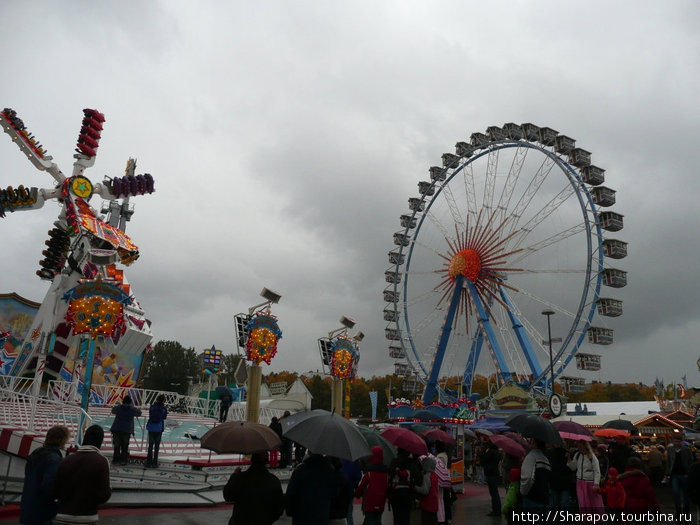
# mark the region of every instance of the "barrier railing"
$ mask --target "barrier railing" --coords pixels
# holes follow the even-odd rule
[[[0,424],[13,425],[31,430],[45,430],[56,425],[62,425],[71,428],[77,428],[82,410],[76,405],[64,403],[59,401],[36,398],[28,394],[12,391],[5,388],[1,389],[3,403],[0,403]],[[92,419],[88,414],[84,414],[88,425],[92,424]],[[41,422],[41,428],[37,429],[37,424]]]

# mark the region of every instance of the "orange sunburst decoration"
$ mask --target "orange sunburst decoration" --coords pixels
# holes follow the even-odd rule
[[[498,227],[492,228],[493,215],[482,225],[480,212],[475,226],[470,227],[468,221],[464,232],[456,231],[455,240],[445,239],[449,247],[447,254],[439,254],[446,262],[441,269],[435,272],[445,276],[435,289],[443,293],[438,304],[452,296],[458,275],[472,283],[481,302],[490,314],[490,304],[495,301],[508,308],[499,296],[498,287],[502,286],[517,292],[517,289],[504,283],[503,276],[509,272],[523,271],[522,269],[506,267],[508,257],[522,250],[518,249],[506,252],[507,241],[517,234],[517,230],[503,237],[503,229],[509,219],[504,220]],[[474,300],[467,285],[461,291],[459,309],[467,321],[474,309]],[[459,311],[455,318],[455,323],[459,316]]]

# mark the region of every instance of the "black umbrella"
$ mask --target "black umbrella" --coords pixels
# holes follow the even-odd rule
[[[551,444],[563,444],[562,439],[554,425],[548,420],[542,417],[532,414],[518,414],[505,420],[505,424],[511,427],[511,428],[525,437],[531,438]]]
[[[605,429],[610,428],[619,430],[623,430],[631,433],[633,432],[637,432],[637,429],[631,421],[624,419],[616,419],[605,422],[601,427]]]

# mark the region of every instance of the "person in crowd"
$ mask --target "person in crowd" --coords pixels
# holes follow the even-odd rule
[[[233,400],[232,395],[228,394],[224,394],[220,399],[219,418],[219,422],[222,423],[227,421],[228,417],[229,410],[232,404]]]
[[[233,504],[232,516],[229,521],[229,525],[270,525],[279,519],[284,509],[284,495],[279,478],[269,472],[266,466],[268,459],[268,455],[265,451],[252,454],[250,466],[244,471],[238,466],[230,477],[223,490],[224,500]]]
[[[292,465],[292,459],[293,442],[286,437],[282,436],[282,444],[280,448],[280,452],[281,456],[280,461],[280,468],[286,468]],[[281,420],[279,421],[284,430],[284,419],[290,416],[290,411],[285,411]]]
[[[474,447],[473,458],[473,466],[474,472],[473,477],[474,481],[478,484],[482,484],[486,483],[485,478],[483,466],[481,464],[481,458],[486,448],[484,442],[477,442]]]
[[[285,506],[286,514],[292,518],[292,525],[328,525],[332,508],[337,498],[342,497],[342,491],[336,471],[327,458],[322,455],[311,452],[302,463],[292,472],[285,496]]]
[[[617,473],[624,472],[628,458],[632,455],[632,450],[627,441],[627,437],[620,435],[608,446],[608,454],[609,466],[615,467],[619,472]]]
[[[388,469],[383,463],[383,451],[380,445],[371,447],[371,456],[366,466],[365,471],[361,480],[355,491],[355,497],[362,498],[362,508],[364,515],[364,525],[381,525],[382,516],[386,503],[389,485]]]
[[[690,501],[696,506],[696,522],[700,525],[700,449],[696,441],[696,447],[694,457],[694,461],[690,468],[688,476],[688,492]]]
[[[594,454],[589,442],[580,440],[576,442],[578,450],[568,464],[570,469],[576,472],[576,493],[579,509],[585,512],[603,512],[604,508],[602,497],[598,492],[601,479],[598,457]]]
[[[504,502],[501,511],[508,524],[514,524],[514,513],[520,512],[522,508],[522,500],[520,492],[520,485],[521,469],[516,467],[517,468],[512,468],[509,474],[509,482]]]
[[[524,459],[521,467],[520,490],[522,497],[522,506],[524,511],[534,512],[538,513],[544,510],[549,501],[549,489],[551,474],[551,466],[547,457],[544,452],[545,448],[545,442],[532,438],[529,439],[530,449]]]
[[[438,474],[439,490],[441,500],[438,512],[438,524],[450,523],[452,519],[452,505],[456,497],[452,488],[449,457],[447,452],[447,448],[444,443],[440,441],[435,441],[436,461],[436,474]]]
[[[618,479],[618,470],[614,467],[610,467],[608,471],[604,485],[599,489],[599,493],[604,496],[609,515],[616,516],[610,520],[617,523],[622,520],[621,515],[625,507],[626,495],[624,487]]]
[[[283,436],[282,435],[283,430],[281,424],[276,416],[273,416],[269,425],[270,428],[277,434],[281,441]],[[269,455],[269,462],[271,468],[277,468],[279,465],[280,457],[280,453],[279,449],[273,449]]]
[[[421,485],[415,487],[415,491],[420,497],[419,502],[419,506],[421,510],[421,525],[437,525],[437,515],[439,506],[438,491],[438,477],[435,472],[436,458],[429,456],[424,456],[421,463],[423,474]]]
[[[353,515],[354,505],[353,503],[354,493],[361,479],[363,474],[361,469],[359,460],[352,461],[346,459],[342,459],[342,469],[349,485],[350,497],[346,511],[346,519],[347,525],[354,525],[354,519]]]
[[[500,453],[496,445],[489,441],[488,443],[485,443],[485,448],[480,457],[480,464],[484,471],[484,475],[491,499],[491,512],[487,515],[492,516],[500,516],[500,512],[502,506],[498,489],[500,483],[499,468],[499,463],[501,459]]]
[[[659,487],[664,474],[663,465],[663,453],[661,447],[652,445],[647,454],[647,464],[648,474],[653,487]]]
[[[415,458],[405,449],[397,447],[397,455],[392,461],[389,467],[390,478],[389,499],[393,514],[393,521],[394,525],[409,525],[411,511],[413,507],[415,498],[415,487],[421,483],[423,474],[420,462]]]
[[[27,458],[25,466],[25,474],[20,505],[20,513],[19,522],[23,525],[45,525],[52,524],[57,511],[57,505],[52,493],[58,467],[63,458],[62,452],[70,436],[68,428],[64,426],[54,426],[49,429],[45,437],[44,445],[33,451]]]
[[[293,442],[294,466],[300,464],[304,459],[307,450],[304,446],[297,442]]]
[[[632,513],[641,513],[649,511],[656,511],[660,508],[658,499],[648,477],[644,471],[644,467],[642,461],[637,457],[629,457],[626,470],[618,476],[619,482],[623,485],[625,492],[625,511]]]
[[[168,412],[165,406],[165,395],[159,394],[154,402],[149,409],[149,418],[146,427],[148,434],[148,446],[147,457],[145,465],[147,468],[154,467],[158,467],[159,450],[163,432],[165,428],[165,421],[167,418]]]
[[[354,494],[351,484],[345,473],[342,460],[336,457],[328,457],[328,458],[335,470],[338,480],[340,490],[340,494],[332,501],[330,514],[329,525],[347,525],[348,508],[351,506]]]
[[[564,445],[556,444],[544,451],[550,463],[551,471],[549,492],[550,496],[549,503],[550,508],[557,510],[561,510],[568,509],[570,505],[572,490],[574,479],[572,472],[568,467],[569,455],[568,449]]]
[[[473,452],[473,439],[469,438],[465,436],[463,447],[464,474],[468,479],[475,480],[473,460],[474,457]]]
[[[693,455],[687,443],[683,443],[683,437],[679,434],[673,436],[672,446],[668,447],[668,458],[666,468],[666,474],[670,480],[673,496],[676,514],[682,513],[686,514],[690,512],[690,504],[688,492],[688,475],[693,459]]]
[[[114,452],[113,457],[113,464],[118,465],[126,465],[128,462],[128,454],[130,438],[134,431],[134,418],[141,416],[141,410],[133,406],[131,396],[127,395],[123,398],[122,403],[117,403],[112,409],[112,413],[115,417],[110,429],[112,436]]]
[[[109,461],[100,452],[104,437],[104,430],[98,425],[92,425],[86,429],[81,446],[60,463],[57,471],[53,494],[58,503],[58,511],[55,521],[56,525],[95,524],[98,520],[98,506],[108,501],[112,493],[110,481],[110,468]]]
[[[604,444],[599,444],[594,448],[592,447],[597,458],[599,463],[599,467],[601,479],[602,481],[606,478],[610,465],[608,456],[607,451],[607,446]],[[620,472],[618,469],[618,474]]]

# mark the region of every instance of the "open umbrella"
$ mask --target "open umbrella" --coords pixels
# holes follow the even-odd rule
[[[281,441],[278,435],[266,425],[245,421],[230,421],[216,426],[205,433],[201,438],[200,443],[201,447],[219,453],[229,453],[250,454],[257,452],[271,450],[280,446]]]
[[[433,441],[439,441],[447,444],[456,445],[456,440],[450,435],[446,432],[440,429],[434,428],[422,432],[423,436]]]
[[[527,448],[523,447],[520,443],[504,435],[498,434],[490,435],[488,439],[501,449],[506,453],[520,459],[524,458],[527,452]]]
[[[624,419],[614,419],[604,423],[601,428],[605,429],[609,428],[627,431],[627,432],[632,433],[637,432],[637,429],[631,421]]]
[[[428,452],[426,442],[417,434],[405,428],[399,427],[388,427],[381,432],[380,435],[396,446],[417,455],[426,455]]]
[[[592,432],[582,424],[572,421],[555,421],[553,424],[563,439],[567,439],[579,441],[592,441]]]
[[[475,432],[470,429],[466,428],[464,428],[463,431],[464,436],[469,438],[473,438],[473,439],[477,438],[477,436]]]
[[[358,428],[366,440],[368,445],[371,447],[376,446],[380,446],[383,451],[383,463],[387,466],[389,466],[391,462],[396,456],[396,447],[385,438],[381,436],[379,430],[358,424]]]
[[[521,436],[521,435],[514,432],[504,432],[503,435],[519,443],[526,451],[529,447],[529,444],[527,440]]]
[[[345,418],[332,412],[320,409],[299,413],[283,418],[283,436],[306,447],[313,453],[332,456],[353,461],[357,459],[371,455],[370,447],[357,426]]]
[[[550,421],[542,417],[532,414],[519,414],[506,419],[505,424],[511,427],[511,428],[525,437],[531,438],[551,444],[562,444],[562,439],[557,430]]]
[[[630,434],[626,431],[612,428],[601,428],[594,431],[593,435],[598,437],[613,438],[624,437],[622,438],[628,439]]]

